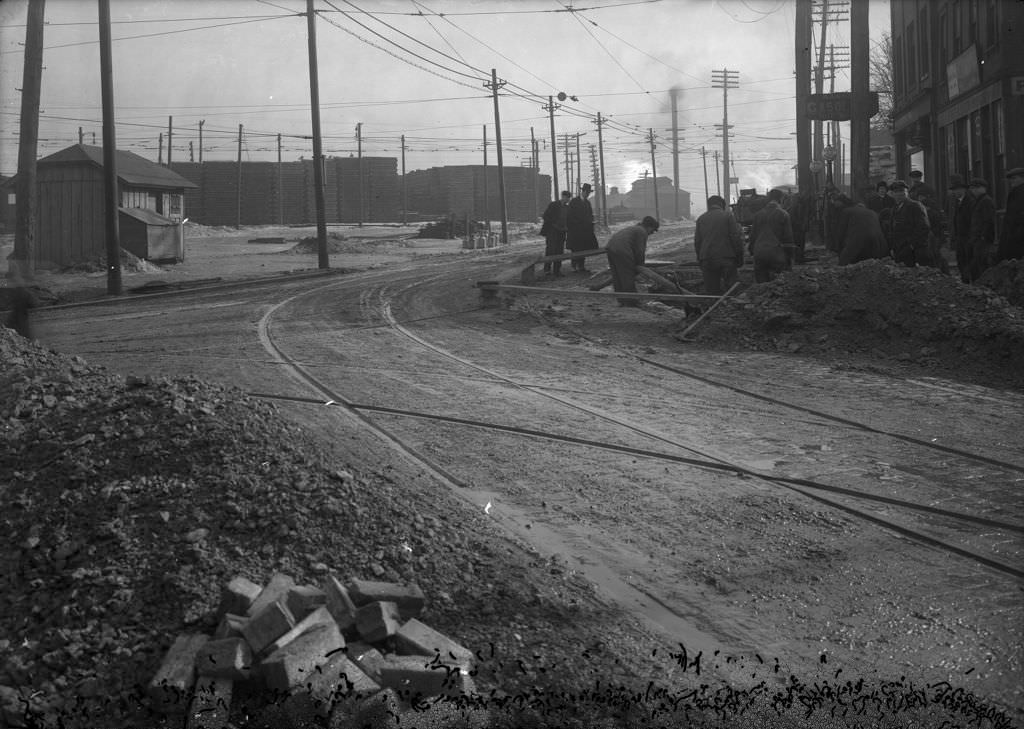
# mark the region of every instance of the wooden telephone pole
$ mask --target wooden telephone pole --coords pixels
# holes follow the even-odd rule
[[[109,0],[99,0],[99,27],[101,70],[101,88],[103,127],[104,186],[105,198],[106,261],[107,265],[107,294],[120,296],[123,292],[120,259],[119,212],[119,194],[116,163],[116,145],[112,69],[112,47]]]
[[[22,87],[19,147],[18,178],[16,190],[16,221],[14,250],[10,262],[9,273],[16,278],[30,279],[34,277],[35,226],[37,213],[37,174],[36,163],[38,140],[38,123],[41,87],[45,0],[30,0],[28,10]]]
[[[314,193],[318,247],[318,267],[322,269],[329,268],[329,259],[327,251],[322,144],[320,118],[315,13],[313,7],[313,0],[307,0],[306,6],[312,126],[313,146]]]

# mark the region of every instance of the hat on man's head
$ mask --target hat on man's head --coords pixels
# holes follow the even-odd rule
[[[967,186],[963,178],[959,175],[953,174],[955,175],[951,175],[949,184],[948,189],[952,190],[955,189],[966,188]]]
[[[910,177],[915,178],[919,178],[923,177],[923,172],[919,170],[912,170],[909,174]]]
[[[909,189],[908,185],[905,181],[901,180],[897,180],[890,184],[889,190],[905,189],[903,190]]]
[[[1006,178],[1010,178],[1020,176],[1024,176],[1024,167],[1016,167],[1012,168],[1006,172]]]
[[[582,183],[584,184],[580,187],[582,191],[586,191],[588,192],[593,190],[592,186],[588,183]]]
[[[987,181],[985,179],[978,177],[974,177],[969,182],[969,187],[983,187],[987,189],[988,185]]]
[[[642,226],[650,228],[654,231],[658,230],[660,226],[659,222],[654,217],[650,216],[645,216],[642,220],[640,224]]]

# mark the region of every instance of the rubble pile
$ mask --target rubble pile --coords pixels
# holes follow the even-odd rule
[[[990,288],[1016,306],[1024,307],[1024,259],[1015,259],[1013,260],[1003,261],[985,271],[978,280],[978,284]]]
[[[929,267],[907,268],[878,259],[842,267],[810,267],[785,273],[772,282],[754,285],[733,300],[725,302],[696,333],[698,340],[762,350],[810,354],[865,355],[878,361],[910,362],[947,367],[991,383],[1024,385],[1024,376],[1013,367],[1024,355],[1024,312],[994,290],[980,285],[966,285]]]
[[[418,586],[354,580],[347,587],[331,574],[321,587],[297,585],[291,577],[277,572],[263,588],[240,575],[225,586],[217,613],[220,622],[214,634],[186,633],[179,635],[148,685],[147,694],[157,712],[185,717],[187,727],[226,726],[233,698],[245,701],[246,694],[261,696],[264,707],[259,724],[307,726],[319,716],[329,727],[370,726],[377,714],[393,713],[395,725],[486,727],[489,722],[483,698],[474,695],[475,654],[418,620],[426,598]]]

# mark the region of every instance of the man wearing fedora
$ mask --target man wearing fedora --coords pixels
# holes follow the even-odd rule
[[[974,282],[993,264],[994,255],[996,206],[992,197],[988,195],[988,185],[986,180],[976,176],[969,181],[968,190],[973,200],[968,238],[968,282]]]
[[[588,183],[584,183],[581,187],[581,194],[570,201],[567,212],[567,226],[566,247],[573,252],[577,252],[595,249],[599,247],[594,230],[594,217],[591,204],[588,199],[593,187]],[[585,263],[585,257],[575,257],[570,260],[572,267],[575,272],[588,273]]]
[[[1004,218],[997,254],[997,261],[1016,259],[1020,260],[1024,259],[1024,167],[1010,168],[1006,174],[1009,186]]]

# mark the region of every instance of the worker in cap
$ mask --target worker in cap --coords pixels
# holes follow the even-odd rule
[[[950,177],[949,190],[945,210],[948,222],[948,231],[950,246],[955,252],[957,266],[961,280],[965,283],[969,282],[969,237],[971,214],[973,206],[974,196],[968,194],[968,185],[962,176],[954,174]]]
[[[580,195],[572,199],[568,205],[566,221],[567,228],[566,241],[566,247],[575,253],[599,248],[594,229],[594,218],[592,206],[588,199],[592,189],[590,183],[584,183],[581,187]],[[580,256],[571,258],[572,271],[583,273],[588,273],[585,264],[585,257]]]
[[[637,292],[635,280],[638,267],[645,263],[647,238],[659,229],[659,222],[651,216],[646,216],[637,224],[620,230],[613,234],[607,243],[605,249],[612,278],[613,287],[616,292]],[[637,299],[620,298],[619,306],[637,306]]]
[[[908,193],[910,198],[921,202],[930,210],[938,207],[939,201],[937,192],[934,188],[923,181],[923,172],[919,170],[914,170],[909,173],[911,180]]]
[[[928,244],[930,231],[926,212],[923,206],[908,197],[908,184],[902,180],[896,180],[889,186],[895,205],[881,214],[880,219],[892,258],[898,263],[911,267],[919,265],[932,265]]]
[[[971,219],[968,236],[967,282],[974,282],[993,264],[995,257],[995,230],[996,208],[994,200],[988,193],[988,183],[983,177],[973,177],[968,181],[969,192],[972,199]]]
[[[1020,260],[1024,259],[1024,167],[1015,167],[1007,171],[1006,176],[1009,186],[1002,229],[996,259],[998,261],[1015,259]]]

